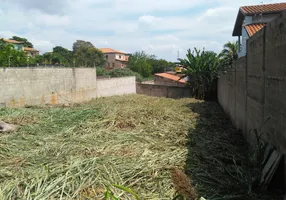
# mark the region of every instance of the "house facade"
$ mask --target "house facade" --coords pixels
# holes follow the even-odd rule
[[[118,51],[110,48],[102,48],[100,49],[104,55],[105,61],[106,59],[105,65],[104,67],[109,70],[111,69],[120,68],[125,68],[128,61],[129,55],[123,52]]]
[[[39,51],[33,48],[25,47],[24,46],[24,42],[22,42],[14,40],[8,39],[3,39],[2,37],[2,40],[6,43],[12,44],[16,50],[20,51],[24,51],[29,57],[33,57],[37,55],[39,55]]]
[[[38,55],[39,55],[39,51],[33,48],[25,47],[24,48],[24,52],[26,52],[26,54],[30,57],[34,57]]]
[[[12,44],[16,50],[23,51],[24,49],[24,44],[25,43],[14,40],[6,39],[2,38],[1,40],[2,40],[6,43]]]
[[[247,49],[246,48],[247,40],[260,30],[269,22],[276,18],[283,10],[286,10],[286,3],[277,3],[273,4],[265,4],[249,6],[244,6],[240,7],[235,24],[233,31],[233,36],[237,36],[238,38],[239,47],[238,54],[239,57],[245,56],[246,54]]]

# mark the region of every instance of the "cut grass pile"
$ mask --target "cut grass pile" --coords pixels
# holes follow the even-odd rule
[[[0,137],[0,199],[102,199],[106,186],[113,184],[123,185],[133,189],[143,199],[171,199],[175,192],[171,182],[169,168],[176,166],[180,168],[184,166],[187,153],[186,143],[189,126],[194,126],[198,114],[192,112],[184,105],[198,101],[191,99],[174,100],[161,98],[155,98],[137,95],[119,97],[101,98],[88,103],[66,108],[62,107],[40,107],[13,109],[4,108],[0,110],[1,120],[14,124],[21,125],[20,130],[14,133],[2,135]],[[115,190],[115,194],[122,199],[133,199],[121,191]]]
[[[199,114],[196,124],[195,129],[190,129],[188,145],[189,151],[187,158],[187,164],[186,171],[189,176],[197,186],[196,188],[200,195],[212,200],[280,200],[283,198],[278,191],[269,191],[262,194],[259,190],[257,182],[255,186],[255,178],[260,178],[259,174],[258,163],[255,158],[255,154],[254,147],[249,147],[246,142],[240,131],[234,128],[227,117],[217,103],[211,102],[203,102],[199,103],[191,103],[187,106],[193,111]]]
[[[183,183],[172,183],[170,169],[174,168],[185,169],[196,185],[197,192],[208,199],[259,199],[263,196],[247,195],[249,182],[251,175],[247,149],[244,140],[231,125],[216,103],[206,103],[193,99],[184,99],[176,100],[135,95],[101,98],[87,103],[70,107],[38,107],[14,109],[4,108],[0,110],[0,120],[22,126],[17,132],[0,135],[0,200],[17,199],[34,200],[41,199],[102,199],[107,186],[114,184],[121,185],[130,188],[139,195],[141,199],[171,200],[175,195],[175,187],[186,191]],[[122,199],[133,199],[131,196],[119,190],[113,189],[114,194]],[[178,176],[177,182],[181,180]]]

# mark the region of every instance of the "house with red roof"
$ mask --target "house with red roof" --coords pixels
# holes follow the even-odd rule
[[[232,35],[238,37],[239,46],[239,50],[238,55],[239,57],[247,55],[246,54],[246,41],[265,26],[265,24],[266,24],[274,19],[284,10],[286,10],[286,3],[284,2],[285,3],[265,4],[248,6],[244,6],[240,7],[238,13]]]
[[[25,47],[24,46],[24,42],[17,41],[12,39],[8,39],[0,38],[0,40],[4,41],[5,43],[12,44],[16,50],[23,51],[30,57],[35,57],[33,56],[39,55],[39,51],[33,48]]]
[[[128,61],[129,55],[125,53],[120,51],[109,48],[100,48],[100,49],[104,55],[106,61],[105,66],[106,69],[123,68],[125,68]]]
[[[157,85],[173,86],[182,87],[186,87],[186,83],[187,83],[186,79],[182,78],[181,80],[181,77],[175,74],[170,73],[166,72],[167,73],[158,73],[154,74],[154,84]]]

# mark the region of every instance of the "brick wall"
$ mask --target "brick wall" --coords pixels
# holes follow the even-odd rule
[[[243,131],[246,138],[252,143],[254,137],[253,130],[257,130],[259,134],[262,133],[265,140],[279,148],[282,152],[286,153],[286,90],[286,12],[284,12],[274,20],[267,24],[265,28],[261,30],[247,41],[247,56],[236,61],[234,69],[228,70],[226,74],[222,74],[218,82],[218,98],[221,105],[225,111],[231,118],[234,125]]]

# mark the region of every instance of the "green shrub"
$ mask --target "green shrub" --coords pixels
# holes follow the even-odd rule
[[[119,68],[118,69],[114,69],[108,72],[108,75],[111,77],[119,77],[134,76],[136,77],[136,81],[138,82],[142,82],[143,81],[143,77],[138,73],[137,72],[133,72],[133,71],[127,68],[122,68],[124,69]]]
[[[108,73],[103,67],[100,67],[96,68],[96,75],[99,76],[104,76],[108,75]]]

